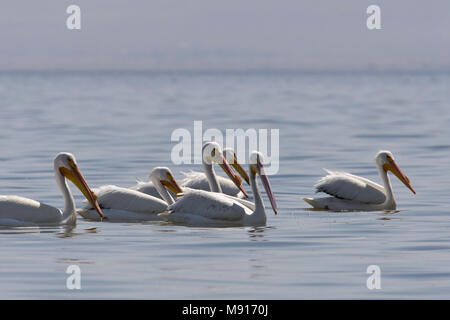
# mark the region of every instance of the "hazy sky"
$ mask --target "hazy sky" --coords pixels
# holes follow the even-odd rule
[[[38,1],[20,0],[1,0],[0,5],[0,70],[11,69],[263,69],[267,68],[300,69],[365,69],[369,68],[388,69],[450,69],[450,0],[380,0],[376,1],[358,0],[129,0],[42,0]],[[371,3],[381,6],[381,20],[382,30],[368,30],[366,26],[366,9]],[[67,8],[71,3],[81,6],[81,30],[70,30],[66,28]]]

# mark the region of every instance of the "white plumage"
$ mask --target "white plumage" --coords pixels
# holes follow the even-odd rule
[[[144,194],[138,191],[120,187],[113,185],[106,185],[92,189],[98,198],[98,202],[103,209],[115,209],[143,213],[158,213],[164,211],[167,207],[167,202],[159,198],[154,197],[150,195]]]
[[[174,200],[172,196],[164,187],[168,187],[175,195],[183,192],[185,198],[189,198],[192,190],[189,188],[182,189],[175,180],[169,169],[164,167],[159,167],[152,170],[150,175],[151,183],[140,183],[131,189],[116,187],[118,186],[104,186],[98,189],[98,200],[108,221],[135,221],[139,216],[143,220],[154,220],[161,219],[156,214],[165,211],[168,205],[174,204]],[[217,163],[229,176],[231,180],[236,185],[244,192],[242,185],[242,181],[237,177],[224,157],[219,145],[214,142],[206,142],[203,147],[203,164],[206,172],[209,172],[208,181],[210,185],[210,189],[220,193],[221,191],[220,186],[217,181],[217,177],[213,173],[213,162]],[[90,219],[97,219],[88,206],[87,208],[78,212],[84,217]],[[161,199],[148,194],[142,193],[143,190],[154,193],[156,191]],[[249,207],[247,203],[243,202],[242,206]],[[204,204],[196,203],[200,206]],[[127,214],[129,212],[134,214]]]
[[[227,169],[222,164],[223,159],[232,160],[231,166],[233,166],[240,175],[248,182],[248,174],[237,161],[237,157],[232,149],[226,148],[222,151],[217,143],[213,142],[206,142],[201,151],[205,153],[212,150],[217,150],[217,155],[213,156],[206,155],[202,159],[202,164],[204,168],[204,172],[190,171],[181,173],[185,176],[181,182],[181,186],[183,189],[188,188],[208,191],[219,192],[242,199],[246,197],[233,181],[228,178],[216,175],[216,174],[212,166],[213,161],[219,164],[225,171]],[[161,197],[158,192],[152,181],[147,182],[137,181],[136,185],[131,187],[130,189],[134,190],[157,197]]]
[[[169,169],[165,167],[157,167],[152,170],[150,177],[154,186],[157,191],[160,198],[155,197],[132,189],[119,187],[112,185],[107,185],[94,189],[97,195],[98,202],[102,208],[105,215],[110,222],[124,221],[149,220],[162,220],[156,215],[166,210],[168,205],[174,203],[173,199],[166,189],[166,187],[172,190],[175,194],[183,191],[173,177]],[[85,218],[92,220],[98,220],[91,207],[88,206],[78,212]]]
[[[391,152],[387,151],[381,151],[376,155],[375,160],[383,186],[364,178],[345,172],[335,172],[326,170],[328,174],[319,180],[315,187],[317,192],[323,192],[333,196],[322,198],[304,198],[304,200],[314,208],[337,211],[351,210],[358,211],[396,210],[396,203],[393,195],[391,183],[387,172],[390,171],[395,175],[414,193],[416,193],[410,184],[409,179],[400,169],[396,163]]]
[[[56,180],[64,198],[64,210],[59,209],[36,201],[18,196],[0,196],[0,225],[11,227],[34,226],[43,226],[72,224],[76,224],[76,214],[75,203],[71,192],[67,184],[66,178],[72,181],[86,197],[93,207],[94,214],[103,216],[93,193],[88,186],[84,178],[79,170],[74,156],[69,153],[60,153],[55,157],[54,164],[54,171]]]
[[[325,177],[321,178],[315,186],[317,192],[324,192],[337,198],[361,202],[362,203],[382,203],[386,200],[386,196],[384,192],[384,188],[380,185],[365,178],[344,172],[337,172],[324,169],[328,173]]]
[[[238,222],[246,214],[250,214],[252,211],[245,206],[222,194],[201,190],[196,190],[192,189],[187,193],[183,195],[184,196],[172,205],[168,207],[168,214],[163,213],[161,216],[169,217],[169,220],[179,222],[189,222],[189,224],[198,224],[198,222],[206,221],[210,220],[208,224],[220,224],[230,222]]]
[[[182,172],[184,178],[181,182],[181,186],[189,188],[207,191],[211,191],[208,180],[205,173],[193,171],[188,172]],[[243,194],[235,185],[230,179],[220,176],[215,176],[219,184],[221,189],[224,194],[240,198],[244,198]]]
[[[252,158],[254,162],[250,164],[250,183],[254,197],[254,204],[248,205],[245,200],[235,198],[231,196],[220,193],[201,190],[189,190],[183,197],[173,204],[168,207],[168,211],[159,215],[172,222],[198,226],[256,226],[265,225],[266,221],[266,216],[264,204],[256,182],[256,174],[260,175],[264,188],[265,188],[275,213],[277,212],[276,202],[269,182],[264,172],[262,161],[262,154],[254,151]]]
[[[181,183],[181,186],[189,188],[208,191],[219,192],[235,197],[241,198],[245,197],[244,193],[237,187],[235,182],[222,176],[217,176],[212,165],[213,161],[217,163],[224,169],[226,169],[220,164],[224,159],[231,164],[247,183],[249,183],[249,179],[248,174],[239,163],[235,153],[231,148],[226,148],[222,151],[217,143],[213,142],[207,142],[203,145],[202,152],[203,156],[202,161],[204,172],[191,171],[183,174],[185,176]],[[212,150],[217,150],[218,154],[213,156],[207,154]]]
[[[156,188],[151,181],[146,182],[138,180],[136,185],[133,186],[128,189],[138,191],[145,194],[162,199]]]
[[[63,224],[75,221],[74,217],[67,215],[67,222],[63,221],[63,212],[59,209],[39,202],[34,200],[18,196],[0,196],[0,226],[27,226],[44,225]]]

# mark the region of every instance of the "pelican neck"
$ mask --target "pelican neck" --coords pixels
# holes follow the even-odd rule
[[[64,208],[62,214],[62,221],[66,221],[68,219],[72,218],[74,223],[76,220],[76,208],[74,199],[71,191],[69,187],[68,186],[66,178],[60,173],[59,168],[55,167],[54,172],[55,170],[55,176],[57,184],[62,193],[64,200]]]
[[[387,172],[383,167],[384,166],[377,164],[377,166],[379,171],[379,175],[382,181],[384,189],[385,189],[386,197],[384,204],[386,204],[393,203],[395,207],[395,200],[394,198],[391,184],[390,179]]]
[[[207,178],[210,189],[211,192],[215,192],[222,193],[222,190],[220,185],[217,179],[212,163],[207,164],[203,158],[202,160],[202,164],[204,168],[205,174]]]

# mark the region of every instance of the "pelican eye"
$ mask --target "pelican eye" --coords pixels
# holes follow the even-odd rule
[[[67,163],[72,167],[76,166],[75,165],[75,163],[73,159],[69,157],[68,159],[67,157]]]
[[[170,180],[174,180],[173,176],[168,172],[166,173],[166,177]]]

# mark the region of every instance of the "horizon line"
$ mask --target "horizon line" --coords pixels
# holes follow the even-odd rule
[[[271,73],[314,74],[353,73],[357,74],[362,73],[384,74],[395,73],[413,73],[417,74],[430,73],[450,73],[450,67],[438,68],[390,68],[368,67],[366,68],[222,68],[147,68],[143,68],[139,69],[135,68],[75,68],[71,69],[57,68],[12,68],[0,69],[0,73],[88,73],[158,73],[162,74],[179,73],[196,73],[200,74],[217,73]]]

